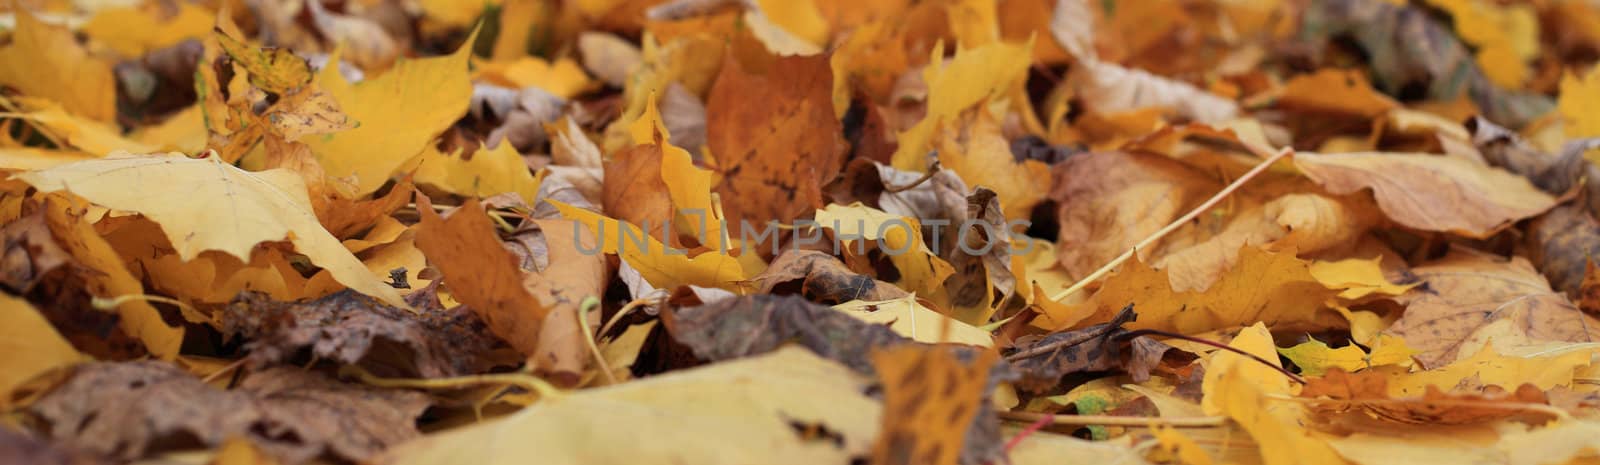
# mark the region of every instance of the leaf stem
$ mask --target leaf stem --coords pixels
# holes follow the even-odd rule
[[[1253,178],[1281,159],[1293,153],[1293,148],[1287,147],[1261,162],[1206,201],[1189,212],[1143,240],[1089,275],[1085,277],[1063,291],[1051,297],[1052,300],[1060,301],[1075,294],[1094,282],[1103,278],[1113,270],[1134,256],[1138,250],[1147,248],[1168,234],[1194,219],[1220,202]]]
[[[1299,384],[1306,385],[1306,380],[1302,377],[1277,364],[1252,354],[1219,342],[1171,332],[1151,329],[1131,330],[1116,337],[1129,338],[1145,335],[1154,335],[1178,339],[1209,346],[1243,356],[1274,369]]]
[[[580,308],[576,314],[583,340],[594,358],[596,365],[609,384],[617,384],[618,382],[611,368],[595,342],[595,335],[591,331],[586,316],[590,311],[600,306],[601,300],[594,296],[588,296],[583,301]]]
[[[347,365],[340,369],[340,374],[351,376],[368,385],[387,388],[407,388],[437,390],[444,389],[456,389],[477,385],[512,385],[521,387],[537,393],[542,398],[557,398],[565,395],[560,389],[537,377],[526,373],[497,373],[445,378],[422,379],[410,378],[382,378],[372,374],[359,366]]]

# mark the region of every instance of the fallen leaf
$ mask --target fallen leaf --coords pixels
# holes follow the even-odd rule
[[[938,151],[941,165],[953,171],[971,187],[991,189],[998,194],[1001,209],[1005,219],[1018,220],[1030,219],[1033,207],[1041,202],[1051,190],[1050,166],[1035,160],[1015,160],[999,124],[992,114],[980,108],[946,120],[943,134],[934,140],[934,149]]]
[[[1431,387],[1463,391],[1474,391],[1490,385],[1507,386],[1530,384],[1541,390],[1546,390],[1559,386],[1570,386],[1577,369],[1589,364],[1590,353],[1586,351],[1572,351],[1553,355],[1524,357],[1503,355],[1495,347],[1486,345],[1469,357],[1456,360],[1446,365],[1422,371],[1393,376],[1389,380],[1389,392],[1395,396],[1415,396],[1423,394]]]
[[[453,295],[476,313],[493,333],[525,355],[543,358],[540,352],[541,327],[557,305],[551,294],[535,291],[542,280],[527,276],[519,266],[520,260],[502,245],[493,222],[477,200],[469,201],[446,219],[441,219],[425,196],[418,195],[417,200],[422,221],[417,231],[417,246],[441,272]]]
[[[872,360],[884,389],[882,425],[871,455],[872,464],[917,464],[956,465],[960,463],[983,463],[989,458],[968,451],[983,449],[968,441],[967,426],[977,421],[989,423],[997,430],[993,417],[981,418],[987,388],[987,375],[998,354],[992,351],[981,352],[974,358],[963,360],[954,353],[937,346],[901,345],[873,352]],[[987,449],[994,450],[993,444],[987,444]]]
[[[1358,71],[1324,69],[1312,74],[1297,76],[1284,84],[1283,94],[1277,101],[1277,105],[1283,108],[1298,111],[1320,112],[1370,118],[1375,117],[1398,107],[1400,103],[1371,88],[1364,74]]]
[[[1394,296],[1401,295],[1422,283],[1418,281],[1403,283],[1394,283],[1387,277],[1381,264],[1383,255],[1370,259],[1353,258],[1335,261],[1317,261],[1312,263],[1309,272],[1329,289],[1340,289],[1339,298],[1349,300],[1357,300],[1373,295]]]
[[[600,464],[633,464],[645,456],[689,463],[711,464],[782,463],[808,464],[845,461],[868,453],[877,434],[883,406],[863,393],[869,383],[844,367],[792,346],[772,353],[658,376],[624,384],[543,400],[509,416],[427,436],[390,450],[379,462],[401,465],[417,465],[460,461],[490,465],[523,463],[534,454],[554,462]],[[808,424],[832,433],[809,438],[803,433]],[[519,441],[485,441],[491,437],[519,437]]]
[[[1429,386],[1421,397],[1391,398],[1384,374],[1372,372],[1349,374],[1341,370],[1334,370],[1321,377],[1310,379],[1298,395],[1308,399],[1312,408],[1322,414],[1340,413],[1351,410],[1359,410],[1382,421],[1430,426],[1480,423],[1520,416],[1526,417],[1530,423],[1540,423],[1550,419],[1545,393],[1531,384],[1523,384],[1513,391],[1492,385],[1480,393],[1457,393],[1444,391],[1436,386]]]
[[[8,406],[12,399],[11,394],[17,387],[41,374],[85,361],[85,357],[70,345],[32,305],[19,298],[6,295],[0,297],[0,317],[7,322],[0,326],[0,346],[8,353],[16,355],[8,358],[0,372],[0,406]]]
[[[809,302],[797,296],[758,295],[741,297],[695,307],[677,309],[663,316],[664,327],[678,342],[691,348],[699,358],[716,361],[744,357],[773,351],[786,343],[793,342],[825,358],[836,361],[862,373],[873,374],[870,353],[872,349],[905,343],[910,340],[886,326],[869,323],[840,311]]]
[[[993,337],[986,331],[951,318],[920,304],[914,296],[908,295],[896,299],[875,301],[853,300],[834,305],[835,309],[867,322],[886,325],[897,333],[918,342],[933,343],[955,343],[986,347],[993,346]]]
[[[1432,368],[1450,363],[1457,355],[1457,347],[1480,327],[1496,320],[1509,320],[1532,339],[1553,341],[1594,342],[1600,338],[1600,321],[1582,313],[1562,295],[1551,290],[1549,285],[1525,259],[1518,257],[1505,261],[1468,252],[1456,251],[1439,260],[1413,269],[1413,273],[1427,285],[1415,288],[1397,299],[1407,307],[1403,316],[1384,332],[1403,338],[1407,345],[1419,351],[1417,358],[1424,367]]]
[[[1454,158],[1415,154],[1380,153],[1302,154],[1295,155],[1295,165],[1314,181],[1335,194],[1348,194],[1367,188],[1372,189],[1378,205],[1386,216],[1403,225],[1421,230],[1447,232],[1478,238],[1487,237],[1518,220],[1538,215],[1554,206],[1554,199],[1522,178],[1500,170]]]
[[[1056,332],[1039,338],[1028,338],[1017,341],[1014,352],[1006,356],[1024,376],[1017,386],[1036,392],[1043,392],[1057,385],[1062,376],[1078,373],[1112,370],[1126,371],[1137,381],[1149,380],[1151,370],[1160,364],[1165,353],[1172,347],[1144,336],[1130,336],[1124,326],[1136,320],[1136,316],[1131,305],[1119,312],[1108,322],[1073,330]]]
[[[957,50],[955,56],[946,63],[941,59],[926,67],[922,73],[928,92],[926,116],[912,127],[898,135],[899,144],[891,159],[893,168],[920,173],[927,170],[927,152],[931,147],[939,127],[954,119],[963,111],[981,102],[1003,95],[1025,77],[1031,46],[995,42],[981,47]],[[935,46],[933,57],[943,57],[943,45]]]
[[[1226,415],[1239,423],[1259,443],[1262,462],[1270,465],[1318,463],[1337,464],[1342,462],[1330,446],[1306,429],[1308,410],[1299,403],[1276,401],[1272,397],[1292,395],[1292,391],[1287,378],[1273,368],[1258,361],[1265,360],[1276,365],[1273,341],[1264,324],[1257,323],[1242,331],[1229,345],[1258,357],[1256,361],[1231,352],[1221,351],[1212,357],[1205,374],[1202,405],[1206,413]]]
[[[1129,324],[1128,329],[1153,329],[1190,334],[1258,321],[1279,325],[1312,324],[1325,301],[1339,292],[1322,286],[1310,272],[1310,265],[1288,253],[1274,253],[1251,247],[1239,250],[1239,261],[1207,289],[1176,291],[1165,270],[1156,270],[1141,262],[1131,262],[1107,279],[1089,301],[1071,315],[1046,315],[1054,328],[1064,328],[1078,324],[1111,321],[1118,310],[1132,303],[1139,311],[1140,319]]]
[[[217,390],[168,363],[150,362],[89,363],[76,368],[69,378],[26,409],[48,422],[51,437],[77,448],[127,460],[140,457],[176,437],[185,436],[214,447],[233,437],[248,437],[266,453],[287,463],[300,463],[323,456],[362,461],[372,457],[386,447],[419,435],[412,424],[429,404],[426,396],[411,391],[383,390],[338,383],[320,375],[293,368],[279,368],[248,375],[235,390]]]
[[[469,197],[487,197],[502,193],[516,193],[525,203],[534,204],[539,188],[539,183],[528,169],[520,153],[509,143],[503,143],[494,148],[482,147],[472,153],[461,152],[445,154],[432,147],[427,147],[409,165],[415,167],[408,170],[402,166],[401,171],[410,171],[414,182],[431,186],[453,194]]]
[[[182,259],[190,260],[207,250],[217,250],[248,261],[252,251],[259,243],[288,240],[301,253],[331,272],[338,281],[392,305],[407,308],[398,293],[371,274],[318,223],[299,177],[287,171],[246,172],[222,162],[215,156],[195,160],[179,154],[128,156],[86,161],[18,175],[20,179],[45,192],[66,190],[107,208],[137,212],[158,223]],[[151,185],[146,179],[190,179],[186,184]],[[139,196],[125,196],[130,189],[144,193]]]
[[[1276,349],[1279,354],[1288,359],[1306,375],[1320,376],[1332,369],[1352,372],[1376,366],[1393,365],[1408,367],[1412,365],[1412,351],[1404,342],[1395,336],[1381,335],[1369,350],[1353,344],[1331,349],[1326,343],[1313,339],[1292,347]]]
[[[348,364],[374,363],[399,376],[433,378],[483,373],[498,361],[491,352],[502,343],[490,335],[481,320],[465,309],[433,310],[418,314],[384,304],[368,297],[346,291],[308,302],[276,302],[256,293],[244,293],[222,310],[218,320],[225,334],[250,339],[244,346],[252,366],[261,367],[290,361],[300,350],[307,349],[316,358]]]
[[[800,294],[810,300],[822,303],[839,304],[852,301],[884,301],[907,296],[906,292],[888,283],[855,273],[832,255],[812,250],[789,250],[775,257],[765,271],[750,279],[759,284],[758,291],[765,294]]]
[[[822,203],[820,188],[838,175],[843,163],[839,138],[829,135],[841,133],[832,105],[832,75],[828,56],[820,55],[808,57],[778,57],[764,70],[747,70],[737,58],[726,59],[707,100],[707,145],[716,158],[721,180],[714,189],[725,200],[723,204],[730,224],[764,224],[771,221],[787,224],[804,217]]]
[[[0,84],[16,89],[23,94],[57,102],[70,113],[92,120],[108,123],[116,116],[116,83],[110,66],[91,55],[77,44],[71,32],[65,28],[43,22],[31,12],[19,6],[15,9],[15,28],[10,43],[0,51]]]
[[[343,112],[359,123],[359,127],[307,141],[330,177],[353,178],[356,185],[355,194],[364,195],[377,190],[407,160],[423,151],[424,147],[465,113],[471,88],[467,73],[467,60],[475,34],[454,53],[447,56],[404,61],[377,77],[353,84],[342,76],[336,59],[318,72],[313,82],[334,98]]]

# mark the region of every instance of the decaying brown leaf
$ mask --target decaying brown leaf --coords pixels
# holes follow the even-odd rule
[[[751,278],[759,285],[760,292],[778,294],[798,293],[815,302],[836,304],[856,300],[877,301],[894,299],[905,296],[906,292],[888,283],[855,273],[833,256],[822,252],[806,250],[792,250],[775,257],[765,272]]]
[[[225,308],[219,316],[224,333],[250,340],[245,346],[254,367],[262,367],[289,361],[301,350],[308,349],[313,357],[349,364],[360,364],[375,372],[392,376],[433,378],[481,373],[499,362],[493,351],[501,344],[476,315],[463,308],[449,309],[427,308],[420,314],[389,306],[365,296],[348,292],[340,292],[313,301],[299,303],[274,301],[258,293],[243,293]]]
[[[763,69],[749,69],[737,59],[726,59],[708,98],[707,143],[717,160],[717,169],[724,176],[715,189],[722,197],[730,224],[745,221],[760,225],[773,220],[787,224],[821,205],[820,189],[838,175],[842,166],[838,124],[832,104],[832,76],[827,55],[809,57],[778,57]]]
[[[78,367],[69,379],[26,408],[27,413],[46,423],[49,436],[77,448],[126,460],[139,457],[184,435],[214,447],[233,437],[248,437],[275,458],[294,464],[325,456],[349,460],[366,460],[386,447],[417,436],[414,420],[430,402],[421,394],[407,391],[383,390],[343,384],[314,373],[292,368],[281,368],[249,374],[235,390],[217,390],[173,365],[153,362],[94,363]]]
[[[1419,351],[1416,357],[1424,367],[1433,368],[1473,354],[1459,354],[1458,349],[1476,330],[1495,321],[1509,321],[1530,339],[1542,341],[1589,342],[1600,341],[1600,320],[1584,314],[1561,294],[1553,291],[1543,277],[1523,258],[1515,257],[1508,261],[1475,253],[1455,251],[1441,259],[1415,268],[1411,271],[1427,284],[1413,289],[1397,299],[1406,305],[1406,312],[1386,331],[1403,338],[1408,346]]]
[[[1161,363],[1163,357],[1172,347],[1146,336],[1130,336],[1123,326],[1137,319],[1132,304],[1121,310],[1111,321],[1079,329],[1056,332],[1043,337],[1019,340],[1007,358],[1023,374],[1018,386],[1031,391],[1042,392],[1054,388],[1063,376],[1070,374],[1112,370],[1127,371],[1136,381],[1149,379],[1151,370]]]

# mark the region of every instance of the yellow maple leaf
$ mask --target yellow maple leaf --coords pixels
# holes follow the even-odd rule
[[[1486,345],[1472,356],[1435,369],[1411,373],[1398,373],[1390,377],[1388,388],[1392,396],[1418,396],[1424,394],[1430,385],[1447,391],[1459,387],[1473,388],[1491,385],[1504,386],[1518,386],[1525,383],[1532,384],[1542,390],[1562,386],[1571,386],[1576,369],[1590,364],[1591,351],[1580,350],[1547,356],[1521,357],[1502,355],[1491,345]],[[1461,386],[1464,380],[1473,379],[1477,385]]]
[[[1538,55],[1539,36],[1538,23],[1533,8],[1527,5],[1500,6],[1492,2],[1480,0],[1427,0],[1433,5],[1448,12],[1452,18],[1456,31],[1463,40],[1477,48],[1476,62],[1490,80],[1501,86],[1514,89],[1522,87],[1531,74],[1526,63]]]
[[[514,89],[533,86],[560,97],[569,99],[598,86],[575,61],[569,58],[561,58],[551,62],[535,57],[522,56],[513,60],[501,61],[477,62],[472,79]]]
[[[423,150],[426,145],[465,114],[472,91],[467,72],[467,62],[476,35],[475,31],[456,52],[447,56],[402,61],[383,74],[352,85],[339,72],[336,58],[316,75],[314,83],[334,97],[342,111],[360,125],[356,128],[306,140],[329,176],[337,178],[355,178],[355,195],[369,194],[382,186],[399,167]]]
[[[139,280],[130,273],[127,266],[112,247],[84,217],[85,212],[77,209],[64,199],[51,198],[46,201],[45,216],[52,234],[62,248],[90,272],[85,273],[87,291],[96,298],[111,299],[123,296],[144,294],[144,288]],[[184,338],[184,326],[168,326],[159,311],[146,301],[134,299],[118,303],[115,307],[118,318],[118,327],[126,334],[142,342],[148,352],[161,359],[170,360],[177,355]]]
[[[1131,329],[1148,328],[1190,334],[1257,321],[1273,324],[1312,322],[1324,302],[1338,292],[1326,288],[1311,275],[1308,263],[1287,252],[1272,252],[1249,246],[1239,249],[1238,262],[1205,290],[1175,291],[1165,270],[1156,270],[1137,260],[1124,265],[1120,271],[1108,278],[1084,306],[1093,309],[1092,315],[1080,322],[1069,318],[1090,313],[1077,309],[1069,315],[1043,315],[1057,328],[1088,322],[1105,322],[1124,306],[1133,303],[1139,318],[1126,326]]]
[[[539,183],[529,170],[520,153],[509,142],[502,142],[497,148],[491,149],[481,147],[468,158],[461,153],[447,155],[430,146],[410,163],[413,168],[402,168],[401,172],[413,170],[414,182],[433,186],[450,193],[470,197],[487,197],[502,193],[516,193],[526,204],[533,205],[539,189]]]
[[[1375,366],[1390,365],[1411,366],[1414,351],[1405,346],[1403,340],[1393,336],[1381,335],[1370,353],[1355,345],[1348,345],[1334,349],[1316,339],[1291,347],[1278,349],[1278,353],[1294,362],[1306,375],[1319,376],[1331,368],[1338,368],[1351,372]]]
[[[42,192],[69,191],[96,204],[116,210],[137,212],[160,224],[182,260],[192,260],[205,250],[217,250],[248,261],[257,243],[287,240],[313,263],[330,271],[338,281],[358,292],[377,298],[393,306],[409,308],[397,292],[372,274],[317,221],[304,184],[297,174],[283,169],[249,173],[210,156],[197,160],[178,154],[142,156],[121,156],[92,160],[16,175]]]
[[[1370,295],[1379,294],[1392,296],[1400,295],[1421,283],[1392,284],[1385,275],[1380,264],[1382,256],[1369,259],[1354,258],[1335,261],[1318,260],[1311,264],[1310,274],[1330,289],[1342,289],[1338,297],[1349,300],[1360,299]]]
[[[12,390],[33,377],[59,367],[73,364],[87,359],[62,337],[44,316],[25,300],[9,295],[0,295],[0,351],[9,354],[0,364],[0,407],[6,407],[10,402]]]
[[[110,123],[116,115],[116,96],[115,79],[109,65],[90,55],[78,45],[72,33],[61,27],[45,24],[25,9],[16,8],[16,27],[9,45],[0,50],[0,84],[16,89],[25,95],[57,101],[70,113],[98,121]]]
[[[66,145],[94,156],[101,156],[120,150],[135,152],[149,152],[158,150],[161,144],[149,144],[123,137],[120,130],[113,125],[81,116],[70,112],[56,101],[29,97],[19,97],[13,100],[24,111],[14,116],[33,124]]]
[[[84,25],[82,32],[127,57],[140,57],[152,50],[176,44],[186,39],[203,37],[212,30],[216,15],[204,7],[193,3],[176,3],[177,13],[168,18],[157,8],[119,7],[100,10]]]
[[[911,128],[899,134],[899,144],[891,160],[894,167],[903,170],[921,172],[927,169],[926,158],[937,129],[942,124],[957,117],[964,110],[986,100],[1006,95],[1025,78],[1031,58],[1032,45],[995,42],[984,46],[966,50],[958,50],[954,58],[946,62],[943,58],[943,43],[936,45],[931,55],[932,62],[923,72],[928,91],[926,116]]]
[[[1600,113],[1594,111],[1595,102],[1600,102],[1600,65],[1597,65],[1581,76],[1569,74],[1562,77],[1557,108],[1564,121],[1563,130],[1568,139],[1600,136]],[[1590,150],[1584,155],[1592,162],[1600,163],[1600,150]]]
[[[1306,428],[1308,413],[1303,405],[1275,399],[1293,394],[1289,381],[1283,374],[1259,361],[1277,364],[1271,335],[1264,324],[1257,323],[1242,330],[1229,346],[1259,357],[1255,360],[1227,351],[1216,352],[1207,367],[1202,387],[1202,407],[1207,414],[1228,416],[1239,423],[1259,443],[1261,458],[1266,465],[1313,464],[1343,464],[1330,447]]]

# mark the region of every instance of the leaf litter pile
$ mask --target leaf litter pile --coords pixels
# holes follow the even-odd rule
[[[0,463],[371,464],[1041,464],[1045,463],[1322,464],[1595,463],[1600,453],[1600,219],[1600,5],[1588,0],[487,0],[154,0],[114,2],[17,0],[0,7],[0,413]]]

